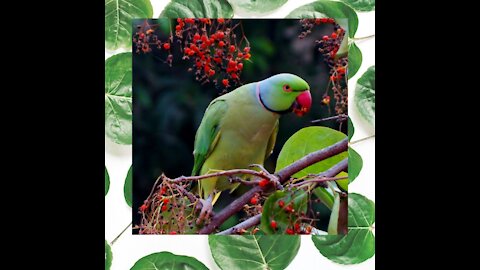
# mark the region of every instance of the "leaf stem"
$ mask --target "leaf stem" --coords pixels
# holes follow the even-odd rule
[[[351,145],[355,144],[359,142],[367,140],[375,137],[375,134],[355,141],[348,143]]]
[[[371,34],[373,35],[364,36],[366,37],[353,38],[354,41],[359,41],[369,39],[375,37],[375,34]]]

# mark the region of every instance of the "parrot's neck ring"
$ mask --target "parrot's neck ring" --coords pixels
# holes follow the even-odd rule
[[[278,111],[279,110],[274,110],[268,107],[264,102],[261,96],[260,91],[260,82],[257,82],[256,87],[256,95],[259,102],[262,106],[264,108],[269,111],[273,113],[281,114],[285,114],[291,112],[291,108],[287,109],[288,110],[284,110]]]

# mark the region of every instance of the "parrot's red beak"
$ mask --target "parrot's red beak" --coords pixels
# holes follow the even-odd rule
[[[293,112],[298,116],[302,116],[306,114],[310,109],[312,104],[312,99],[311,94],[309,90],[302,92],[296,99],[293,105]]]

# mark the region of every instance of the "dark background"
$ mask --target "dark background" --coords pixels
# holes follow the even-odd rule
[[[156,179],[162,172],[171,178],[190,174],[193,166],[193,149],[195,134],[210,101],[219,95],[222,89],[217,89],[213,83],[202,85],[195,80],[193,73],[186,71],[192,65],[190,60],[183,61],[178,44],[172,44],[174,58],[172,67],[162,61],[166,58],[166,53],[155,49],[149,54],[137,54],[133,48],[133,163],[133,223],[138,225],[140,216],[137,210],[149,193]],[[244,32],[250,42],[251,52],[251,62],[245,61],[241,79],[244,84],[261,80],[276,74],[285,72],[298,75],[309,83],[313,100],[311,111],[303,117],[298,117],[293,114],[284,115],[280,119],[280,127],[274,151],[264,165],[270,172],[274,171],[277,157],[285,141],[298,130],[309,125],[311,120],[331,116],[334,112],[334,100],[332,94],[330,108],[320,103],[328,82],[328,68],[315,46],[315,39],[319,39],[324,35],[328,35],[334,30],[332,25],[315,26],[313,33],[303,40],[297,38],[301,31],[299,20],[246,19],[242,21]],[[321,124],[336,129],[340,128],[335,121],[328,121]],[[163,20],[149,20],[150,24],[162,23],[167,26],[168,21]],[[160,40],[165,40],[168,36],[157,30]],[[145,20],[135,20],[133,27],[142,24]],[[327,219],[322,221],[325,230],[328,223]],[[342,131],[346,133],[346,125],[342,125]],[[171,21],[172,26],[177,22]]]

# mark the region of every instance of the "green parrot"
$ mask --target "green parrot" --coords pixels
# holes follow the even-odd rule
[[[200,125],[196,133],[194,147],[194,164],[192,172],[193,176],[206,174],[218,170],[223,170],[247,168],[252,164],[258,164],[262,165],[272,152],[274,147],[279,126],[279,118],[282,114],[293,112],[299,116],[302,116],[309,111],[312,101],[308,83],[297,75],[282,73],[257,82],[247,84],[215,99],[207,107]],[[201,198],[208,199],[213,205],[221,192],[228,189],[232,192],[240,183],[230,183],[227,177],[216,177],[198,181],[198,191]]]

